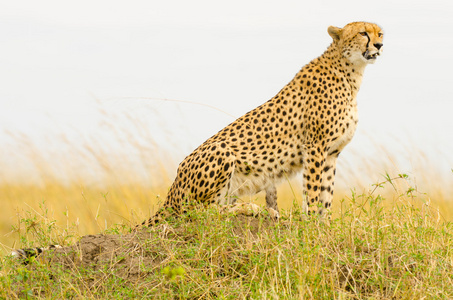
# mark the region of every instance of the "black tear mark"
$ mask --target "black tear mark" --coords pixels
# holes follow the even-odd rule
[[[367,32],[366,31],[366,36],[368,40],[366,47],[367,51],[369,46],[370,40],[370,38]]]

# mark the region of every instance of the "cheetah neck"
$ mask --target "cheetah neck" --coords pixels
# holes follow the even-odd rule
[[[366,64],[354,64],[350,62],[347,58],[343,56],[340,50],[334,42],[328,48],[321,56],[316,59],[312,61],[312,63],[322,65],[334,75],[335,77],[345,81],[350,86],[353,97],[355,98],[360,88]]]

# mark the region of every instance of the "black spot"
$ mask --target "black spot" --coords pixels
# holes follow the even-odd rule
[[[229,168],[230,164],[228,162],[226,163],[225,163],[224,167],[224,171],[227,171]]]

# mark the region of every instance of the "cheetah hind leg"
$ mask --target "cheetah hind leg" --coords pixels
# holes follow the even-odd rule
[[[251,203],[234,203],[233,205],[228,207],[228,213],[241,214],[248,216],[257,216],[261,212],[261,208],[257,204]],[[270,186],[266,191],[266,205],[267,205],[266,209],[271,219],[275,221],[279,220],[279,215],[277,203],[277,194],[275,186]]]
[[[267,210],[271,219],[275,220],[276,222],[279,218],[279,212],[277,202],[277,190],[275,186],[276,185],[271,185],[270,187],[266,189],[266,202]]]

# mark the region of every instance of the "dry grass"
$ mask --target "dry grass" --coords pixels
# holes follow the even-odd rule
[[[9,253],[12,248],[53,244],[72,244],[83,235],[100,233],[110,229],[115,225],[130,228],[150,216],[164,199],[168,187],[161,188],[145,186],[141,183],[98,187],[100,186],[65,185],[54,181],[43,186],[29,185],[6,185],[0,186],[0,198],[3,202],[3,212],[0,216],[0,228],[4,228],[5,235],[0,238],[2,245],[3,254]],[[432,197],[413,188],[409,179],[394,174],[392,183],[383,184],[377,183],[367,187],[357,188],[350,191],[336,191],[332,213],[334,218],[340,214],[342,201],[350,201],[353,196],[367,195],[378,196],[386,200],[381,203],[385,207],[392,208],[401,196],[410,195],[416,200],[413,204],[420,208],[422,204],[427,205],[444,221],[453,221],[453,199],[445,197],[445,192],[440,191]],[[302,203],[300,187],[296,179],[282,184],[279,188],[279,207],[285,210],[290,210],[294,205]],[[54,236],[47,236],[48,240],[35,240],[31,237],[36,236],[34,222],[51,225],[54,232]],[[265,205],[264,194],[241,199],[245,201],[253,201],[261,205]],[[33,222],[24,223],[20,220],[29,220],[33,215]],[[384,177],[382,183],[387,180]]]
[[[86,187],[78,185],[66,185],[56,183],[43,186],[5,185],[0,187],[0,196],[3,202],[3,212],[0,221],[1,227],[6,234],[1,237],[3,253],[7,253],[13,248],[25,246],[19,239],[20,235],[27,240],[27,245],[43,245],[51,243],[66,244],[76,241],[79,237],[89,234],[96,234],[104,231],[116,224],[123,224],[130,227],[151,214],[152,207],[157,204],[159,197],[166,194],[166,189],[151,189],[141,185],[119,185],[112,187]],[[34,223],[24,224],[18,221],[29,218],[31,214],[35,217],[33,222],[48,224],[54,224],[58,230],[51,240],[43,241],[33,241],[28,235],[34,233]]]

